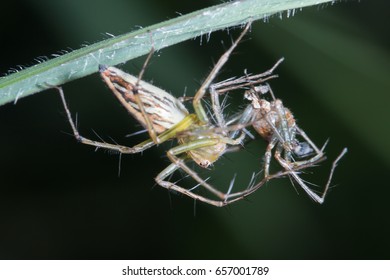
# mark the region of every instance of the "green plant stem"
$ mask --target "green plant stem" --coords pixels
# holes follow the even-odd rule
[[[76,79],[81,78],[98,71],[98,64],[114,65],[122,63],[150,52],[152,44],[156,50],[164,48],[186,40],[209,34],[214,31],[238,25],[244,24],[249,21],[268,18],[270,15],[321,3],[332,2],[331,0],[243,0],[225,3],[207,8],[132,32],[116,37],[112,37],[96,43],[65,54],[4,77],[0,79],[0,106],[9,102],[15,102],[19,99],[53,86],[57,86]]]

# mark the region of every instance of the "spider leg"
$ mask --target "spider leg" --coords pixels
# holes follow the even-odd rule
[[[243,126],[244,128],[246,124],[250,124],[253,119],[255,115],[254,113],[254,109],[252,105],[247,105],[247,106],[243,112],[239,117],[237,124]],[[232,138],[235,138],[237,134],[240,130],[233,130],[230,134],[229,136]]]
[[[327,192],[328,188],[328,183],[324,190],[321,196],[320,196],[310,189],[305,183],[298,175],[293,169],[290,164],[281,157],[280,152],[281,151],[276,151],[275,153],[275,157],[280,164],[285,170],[289,171],[289,175],[295,179],[295,180],[302,188],[312,199],[318,203],[322,204],[324,202],[324,198]]]
[[[299,135],[301,135],[304,140],[315,150],[316,154],[323,154],[323,149],[320,150],[314,143],[307,135],[303,130],[296,125],[296,130]]]
[[[212,86],[211,86],[209,90],[210,91],[212,108],[213,112],[217,122],[218,127],[223,129],[224,128],[226,127],[226,123],[223,114],[222,109],[220,103],[219,96],[218,94]],[[222,131],[223,133],[226,131]]]
[[[155,145],[155,143],[149,140],[143,142],[134,147],[130,147],[102,142],[91,140],[80,135],[80,134],[73,120],[69,109],[66,102],[63,90],[61,87],[56,87],[60,95],[69,123],[72,129],[74,137],[76,138],[76,140],[84,144],[94,146],[98,148],[103,148],[120,152],[121,153],[129,154],[138,153],[143,151]]]
[[[176,155],[189,152],[198,149],[206,147],[211,147],[220,143],[222,141],[219,139],[206,138],[204,139],[194,140],[194,141],[177,146],[172,148],[167,152],[167,156],[171,161],[172,163],[180,168],[193,178],[195,181],[222,200],[226,199],[225,198],[225,194],[218,190],[213,187],[206,182],[194,171],[185,164],[183,160]],[[172,183],[162,180],[166,177],[163,172],[157,176],[156,181],[160,185],[166,188],[170,188],[169,187]]]
[[[238,196],[242,196],[247,192],[230,193],[234,183],[232,182],[229,189],[225,194],[208,183],[203,179],[192,169],[186,165],[183,159],[179,157],[180,154],[187,153],[191,156],[191,151],[195,151],[202,148],[213,147],[222,143],[225,144],[236,145],[240,144],[245,135],[243,133],[238,139],[233,139],[216,134],[215,133],[215,138],[206,138],[196,139],[172,148],[167,152],[167,156],[172,163],[157,175],[156,180],[157,184],[165,188],[174,190],[197,200],[200,200],[209,204],[221,207],[232,202],[228,202],[232,198],[237,198]],[[198,185],[203,187],[218,198],[218,200],[210,199],[204,196],[199,195],[189,190],[179,186],[174,183],[164,180],[178,169],[181,169],[196,181]]]
[[[150,137],[155,144],[157,144],[161,143],[161,141],[156,132],[153,125],[151,120],[150,117],[146,111],[143,103],[139,95],[139,85],[145,72],[145,70],[154,52],[154,48],[153,43],[151,49],[151,50],[148,55],[138,76],[138,78],[133,91],[135,101],[139,108],[141,113],[143,116],[145,120],[146,127],[148,131]]]
[[[177,158],[174,163],[170,164],[169,166],[159,173],[155,179],[158,185],[169,190],[173,190],[179,193],[181,193],[195,200],[198,200],[214,206],[221,207],[227,205],[224,199],[220,200],[216,200],[207,198],[201,195],[195,193],[185,188],[179,186],[174,183],[165,180],[165,178],[169,176],[179,169],[183,169],[187,174],[193,178],[202,186],[206,187],[207,186],[212,189],[215,189],[198,176],[196,172],[191,169],[184,163],[182,159]]]
[[[336,168],[337,164],[347,151],[345,147],[340,154],[335,160],[332,165],[332,167],[326,184],[324,190],[320,196],[317,194],[307,186],[305,182],[299,177],[296,171],[295,167],[292,167],[290,162],[286,162],[281,156],[279,151],[275,151],[275,157],[277,160],[285,170],[289,172],[288,174],[294,178],[295,180],[312,199],[318,203],[322,204],[323,203],[331,182],[335,168]],[[307,167],[313,166],[312,165],[313,161],[310,161],[306,162]]]
[[[234,77],[214,84],[210,86],[220,95],[225,93],[231,91],[239,89],[244,89],[248,87],[254,88],[254,89],[264,95],[266,90],[268,93],[268,84],[265,86],[255,87],[254,86],[265,82],[271,79],[279,77],[276,75],[272,75],[273,72],[284,59],[283,57],[276,62],[272,68],[262,73],[254,75],[247,75],[237,78]],[[265,91],[261,89],[265,89],[263,88],[266,87]]]
[[[222,55],[201,86],[198,90],[193,100],[193,106],[196,114],[203,123],[209,123],[207,115],[201,103],[201,100],[212,82],[220,70],[227,61],[232,52],[246,33],[249,29],[251,25],[251,22],[249,22],[239,36],[233,43],[229,49]],[[216,115],[220,114],[216,111]]]
[[[313,157],[304,160],[298,161],[291,161],[288,159],[292,159],[291,153],[290,152],[290,157],[286,160],[285,158],[285,162],[288,162],[292,169],[296,169],[297,167],[305,165],[306,166],[312,166],[317,162],[323,158],[325,159],[326,158],[322,148],[321,151],[314,143],[306,134],[304,131],[297,126],[295,126],[296,130],[309,145],[314,150],[315,154]]]
[[[267,146],[266,151],[264,157],[264,162],[265,160],[264,167],[264,174],[265,178],[269,177],[269,171],[272,154],[272,151],[276,144],[277,144],[278,140],[276,137],[272,139]]]
[[[280,127],[274,132],[279,131],[281,131],[281,137],[280,141],[284,148],[285,154],[285,158],[287,159],[291,158],[292,144],[295,137],[295,124],[292,126],[289,125],[287,117],[287,113],[285,108],[280,100],[277,99],[274,101],[274,105],[279,116],[280,123]],[[271,87],[270,89],[271,94],[272,92],[273,99],[274,97]]]
[[[223,207],[227,205],[244,199],[248,196],[253,193],[270,180],[276,178],[282,177],[290,173],[284,171],[276,173],[264,178],[254,186],[251,186],[247,189],[243,191],[231,193],[230,192],[232,185],[229,187],[229,191],[225,194],[222,193],[223,197],[218,200],[212,199],[206,197],[195,193],[185,188],[179,186],[174,183],[163,180],[174,172],[180,168],[186,171],[186,173],[194,179],[198,177],[200,181],[196,180],[198,184],[208,189],[210,188],[214,189],[214,188],[198,176],[196,172],[187,167],[184,163],[183,160],[178,158],[176,162],[171,164],[166,168],[156,177],[156,181],[161,187],[181,193],[189,197],[217,207]]]

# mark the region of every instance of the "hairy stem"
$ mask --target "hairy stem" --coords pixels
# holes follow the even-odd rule
[[[285,11],[289,13],[295,9],[333,1],[329,0],[239,0],[225,3],[204,9],[150,26],[139,30],[115,37],[112,37],[96,43],[65,54],[4,77],[0,78],[0,106],[9,102],[15,102],[20,98],[42,91],[48,87],[60,85],[72,80],[78,79],[98,71],[98,64],[112,65],[119,64],[148,53],[151,49],[152,44],[158,50],[186,40],[209,34],[217,30],[244,24],[249,21],[261,19],[266,19],[271,15]]]

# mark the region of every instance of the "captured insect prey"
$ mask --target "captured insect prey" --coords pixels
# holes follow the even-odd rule
[[[299,184],[310,197],[315,201],[322,204],[329,188],[333,174],[338,162],[347,153],[347,148],[344,148],[332,165],[328,180],[321,195],[319,195],[309,188],[303,179],[297,174],[307,168],[314,167],[320,162],[326,159],[324,149],[327,143],[320,150],[315,144],[297,124],[291,111],[285,107],[280,99],[276,99],[271,88],[268,84],[256,85],[260,83],[248,76],[246,80],[242,78],[229,81],[229,85],[219,84],[219,91],[221,93],[237,89],[244,89],[244,98],[251,102],[243,112],[238,123],[246,126],[250,123],[255,130],[268,144],[264,157],[264,179],[270,179],[280,177],[283,172]],[[282,168],[281,172],[271,175],[269,171],[272,154],[275,147],[274,157]],[[269,93],[272,98],[270,102],[261,96]],[[251,191],[254,191],[264,184],[261,182],[258,186],[254,186]],[[284,59],[280,59],[272,69],[274,69]],[[303,140],[299,141],[298,136]],[[234,133],[230,135],[234,137]]]
[[[229,49],[221,56],[203,83],[192,98],[192,114],[185,106],[182,100],[161,89],[142,80],[146,68],[154,52],[153,46],[137,78],[115,67],[100,65],[99,69],[102,79],[127,111],[141,124],[148,133],[150,138],[132,147],[92,140],[81,136],[73,120],[67,105],[62,88],[58,88],[74,137],[81,143],[126,154],[140,153],[156,145],[169,141],[178,143],[165,152],[170,164],[156,176],[155,182],[162,187],[214,206],[221,207],[243,199],[272,179],[290,176],[317,202],[322,203],[329,186],[336,164],[345,153],[346,148],[334,162],[322,197],[313,192],[298,175],[301,170],[312,166],[325,159],[323,148],[319,149],[296,124],[293,115],[279,100],[275,99],[269,86],[264,82],[277,77],[273,72],[282,60],[278,61],[271,69],[261,74],[253,75],[245,75],[239,78],[233,78],[217,83],[212,83],[250,27],[252,23],[248,23]],[[257,182],[252,178],[246,188],[235,189],[234,178],[227,187],[215,187],[200,176],[198,172],[187,164],[192,162],[201,169],[207,169],[220,159],[229,149],[242,146],[249,127],[253,127],[268,143],[265,155],[264,176]],[[226,118],[219,99],[221,95],[235,90],[243,92],[246,99],[251,102],[243,111],[231,118]],[[170,181],[170,176],[181,169],[197,185],[187,188]],[[282,169],[271,175],[269,171],[272,153],[275,147],[274,156]],[[261,97],[269,92],[274,100],[268,101]],[[204,105],[205,101],[210,104],[210,111]],[[303,141],[298,141],[297,136],[301,137]]]

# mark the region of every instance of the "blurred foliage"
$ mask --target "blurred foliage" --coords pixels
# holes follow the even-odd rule
[[[389,100],[390,82],[388,78],[390,67],[388,21],[390,8],[387,0],[374,1],[346,1],[304,9],[293,17],[271,18],[269,22],[254,22],[251,34],[241,43],[220,75],[219,79],[242,74],[245,69],[253,73],[264,72],[281,56],[287,58],[277,71],[280,77],[272,82],[273,90],[295,114],[301,126],[319,146],[329,137],[328,162],[313,170],[306,178],[322,186],[326,179],[330,163],[345,145],[350,149],[336,171],[335,184],[324,205],[316,205],[297,187],[298,196],[288,179],[271,182],[252,196],[249,202],[239,202],[226,209],[216,209],[210,206],[193,203],[190,199],[170,194],[154,185],[153,177],[169,163],[164,156],[165,146],[149,150],[142,155],[123,156],[121,166],[121,177],[117,176],[118,156],[76,143],[72,137],[57,93],[50,91],[1,107],[0,120],[2,154],[0,164],[2,179],[0,185],[0,258],[90,258],[120,258],[133,259],[146,258],[299,259],[389,259],[389,228],[388,178],[390,162]],[[101,39],[103,33],[122,34],[139,26],[145,26],[211,5],[217,1],[156,1],[94,0],[38,1],[20,0],[6,3],[2,10],[7,12],[0,19],[2,40],[0,74],[19,64],[28,65],[36,57]],[[156,54],[147,70],[145,79],[177,95],[193,94],[212,66],[239,31],[213,33],[209,41],[205,37],[166,49]],[[145,136],[128,139],[122,136],[138,129],[137,125],[112,97],[97,75],[92,76],[67,84],[64,88],[72,113],[78,113],[80,131],[86,136],[96,137],[91,128],[108,140],[110,136],[122,144],[133,145]],[[238,173],[238,184],[246,184],[250,172],[261,169],[261,158],[265,145],[259,138],[238,153],[228,154],[216,164],[212,177],[218,185],[218,179]],[[136,75],[143,62],[143,57],[120,67]],[[242,103],[242,98],[232,95],[228,101],[233,109]]]

